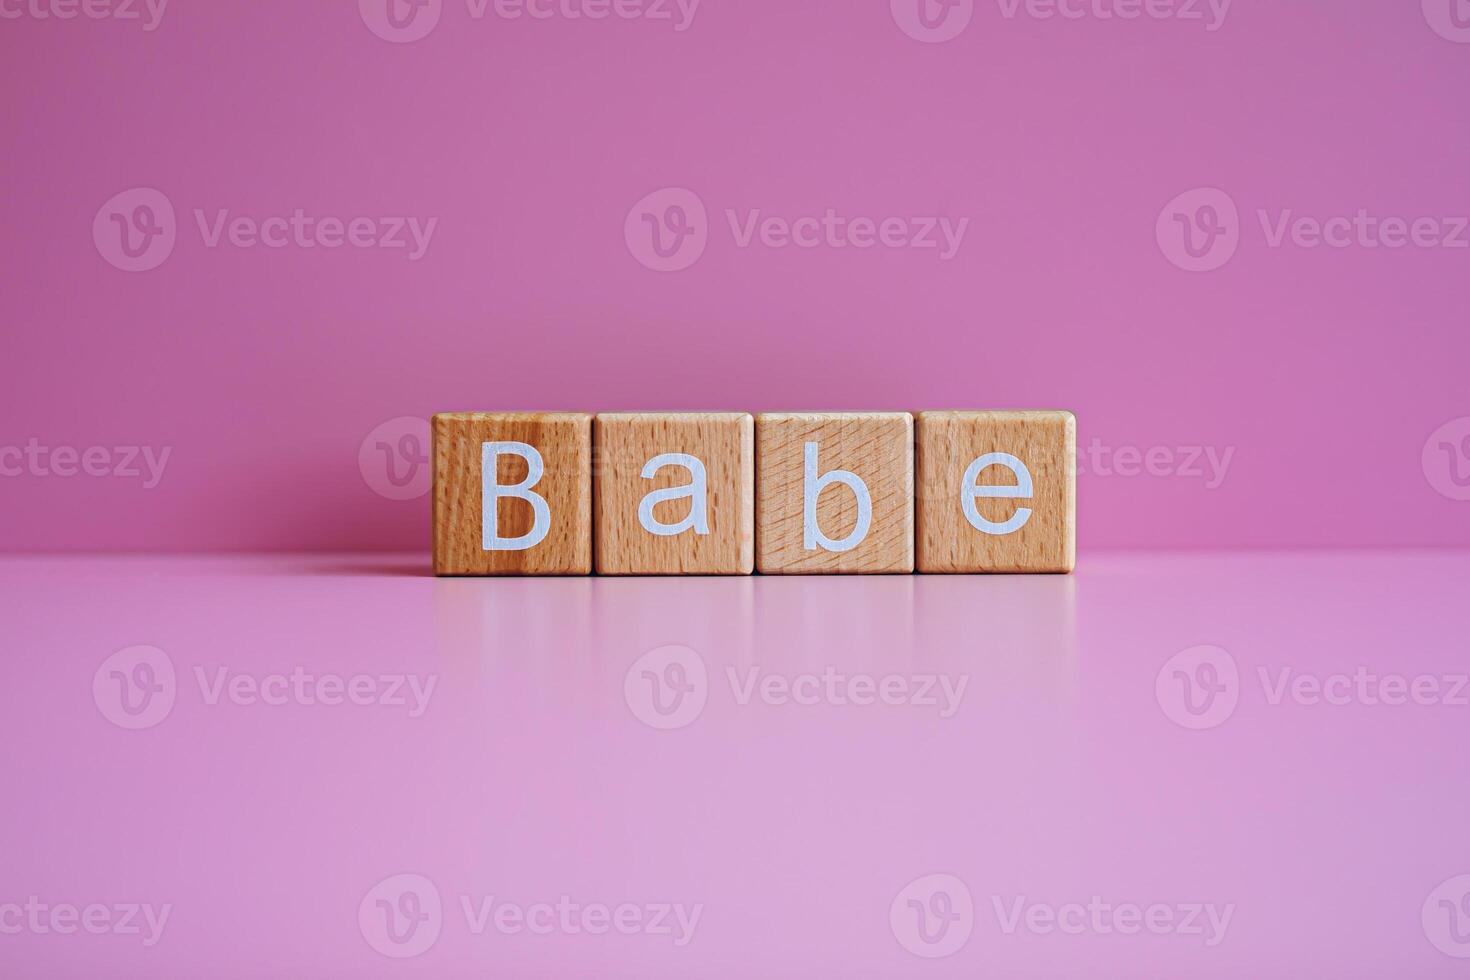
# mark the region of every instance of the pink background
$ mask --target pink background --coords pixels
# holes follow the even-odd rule
[[[156,32],[118,21],[0,20],[0,182],[1,444],[172,446],[167,472],[156,490],[120,479],[23,476],[1,479],[0,546],[16,549],[424,549],[427,505],[375,495],[357,466],[360,443],[383,420],[453,409],[1069,407],[1079,415],[1081,445],[1235,447],[1223,485],[1176,477],[1081,477],[1082,547],[1470,545],[1464,505],[1434,491],[1420,458],[1428,434],[1470,409],[1465,387],[1468,250],[1268,247],[1255,211],[1412,217],[1466,215],[1470,47],[1437,36],[1417,3],[1236,2],[1217,32],[1197,21],[1006,18],[995,2],[978,3],[970,27],[946,44],[922,44],[901,32],[885,1],[704,0],[687,32],[666,21],[471,19],[463,2],[446,2],[437,28],[417,43],[389,44],[367,30],[354,2],[174,1]],[[192,210],[266,216],[300,208],[315,216],[406,215],[440,219],[426,257],[411,263],[402,251],[205,248]],[[831,208],[849,216],[941,215],[972,220],[958,257],[941,262],[934,251],[736,248],[724,210],[798,217]],[[1169,199],[1198,186],[1223,188],[1241,208],[1240,252],[1219,271],[1190,274],[1170,264],[1155,239],[1155,221]],[[633,202],[662,187],[691,188],[710,210],[709,248],[689,270],[658,274],[634,261],[622,233]],[[157,270],[123,273],[99,256],[90,228],[102,202],[131,187],[159,188],[178,210],[178,247]]]

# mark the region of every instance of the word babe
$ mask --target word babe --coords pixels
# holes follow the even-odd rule
[[[1075,559],[1075,418],[1065,411],[977,411],[902,413],[602,413],[441,413],[433,418],[433,538],[436,575],[584,575],[735,574],[816,574],[946,572],[1071,572]]]

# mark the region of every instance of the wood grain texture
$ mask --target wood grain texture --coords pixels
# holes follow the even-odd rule
[[[434,482],[432,508],[434,570],[437,575],[586,575],[592,570],[591,415],[579,413],[527,413],[436,413],[432,421]],[[550,514],[550,530],[541,542],[526,550],[484,550],[482,532],[482,445],[486,442],[522,442],[534,447],[543,458],[544,474],[531,489],[546,499]],[[527,500],[503,497],[497,503],[496,518],[500,535],[509,539],[531,530],[533,511]],[[497,482],[511,486],[526,478],[526,463],[522,458],[501,455],[497,467]]]
[[[746,413],[602,413],[594,418],[595,551],[598,574],[612,575],[707,574],[751,574],[754,556],[754,448],[753,417]],[[704,464],[707,482],[705,502],[708,534],[699,534],[692,528],[665,537],[645,530],[639,519],[639,505],[651,491],[690,485],[692,472],[683,466],[663,466],[645,480],[642,468],[654,457],[670,453],[689,454]],[[676,524],[690,517],[692,500],[686,498],[656,502],[651,515],[660,523]]]
[[[1067,411],[924,411],[916,415],[917,463],[917,568],[924,573],[980,572],[1065,573],[1075,569],[1075,516],[1076,418]],[[1032,477],[1033,493],[1031,499],[974,497],[979,517],[998,524],[1012,518],[1022,506],[1032,510],[1023,526],[1005,535],[978,530],[964,515],[962,492],[963,478],[972,461],[991,453],[1007,453],[1022,461]],[[973,485],[1016,486],[1016,478],[1004,466],[990,465],[980,471]]]
[[[764,574],[907,573],[914,571],[913,450],[913,418],[909,413],[766,413],[756,416],[757,491],[756,495],[757,569]],[[866,484],[873,504],[869,534],[851,551],[839,552],[804,547],[805,444],[818,443],[817,473],[841,470],[853,473]],[[852,532],[857,522],[857,497],[844,485],[827,486],[817,499],[818,524],[826,536],[837,541]]]

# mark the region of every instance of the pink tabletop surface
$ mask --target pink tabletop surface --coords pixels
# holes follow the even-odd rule
[[[434,580],[422,556],[16,558],[0,562],[9,655],[0,692],[0,767],[5,774],[0,901],[0,975],[23,977],[947,976],[984,977],[1458,977],[1470,964],[1470,776],[1463,626],[1469,558],[1458,553],[1088,555],[1075,577]]]

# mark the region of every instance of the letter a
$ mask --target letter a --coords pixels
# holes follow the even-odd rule
[[[639,521],[645,530],[657,536],[673,536],[691,528],[699,535],[709,535],[707,513],[707,477],[705,467],[696,456],[670,452],[650,459],[641,471],[641,478],[650,479],[664,466],[681,466],[689,470],[693,479],[692,484],[652,491],[643,498],[638,507]],[[665,524],[654,519],[653,508],[657,503],[689,496],[691,500],[690,513],[686,518],[674,524]]]
[[[546,499],[530,489],[540,480],[544,472],[544,462],[539,452],[528,444],[517,442],[484,442],[482,448],[482,549],[486,551],[517,551],[530,549],[540,543],[550,531],[550,512]],[[526,500],[531,506],[534,520],[531,528],[526,534],[513,538],[501,538],[498,533],[497,503],[501,497],[514,497]],[[497,460],[501,454],[521,456],[526,462],[528,471],[525,479],[518,484],[503,486],[497,483]]]

